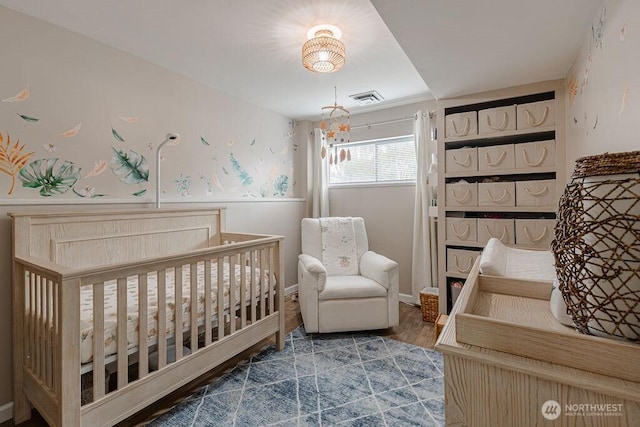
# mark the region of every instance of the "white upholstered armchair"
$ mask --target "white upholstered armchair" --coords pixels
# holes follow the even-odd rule
[[[362,218],[326,218],[316,219],[304,218],[301,225],[302,253],[299,257],[298,270],[299,302],[306,332],[331,332],[382,329],[399,325],[399,286],[398,263],[369,250],[364,221]]]

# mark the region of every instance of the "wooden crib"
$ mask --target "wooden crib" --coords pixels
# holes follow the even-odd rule
[[[284,314],[283,237],[232,233],[224,232],[224,208],[211,209],[155,210],[39,214],[11,213],[13,221],[14,422],[18,423],[30,419],[32,404],[51,426],[112,425],[121,421],[265,338],[275,334],[277,349],[283,349],[285,337]]]

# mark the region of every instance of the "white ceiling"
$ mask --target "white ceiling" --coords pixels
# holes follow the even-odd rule
[[[55,0],[0,0],[1,5],[55,24],[122,50],[236,97],[295,119],[317,119],[320,106],[334,103],[334,85],[338,92],[338,102],[356,113],[429,99],[445,97],[564,77],[591,27],[591,22],[603,0],[221,0]],[[334,24],[342,30],[347,52],[346,66],[338,72],[320,75],[309,72],[301,65],[300,54],[309,27],[323,23]],[[386,100],[374,107],[360,107],[347,96],[376,89]]]

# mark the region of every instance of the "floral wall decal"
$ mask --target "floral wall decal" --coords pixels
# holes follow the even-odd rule
[[[19,140],[12,144],[10,137],[7,133],[6,142],[5,144],[3,134],[0,132],[0,171],[11,177],[11,185],[7,194],[11,195],[15,187],[15,177],[25,165],[28,160],[34,155],[34,152],[23,152],[25,145],[20,145]]]
[[[65,194],[80,178],[80,168],[70,161],[63,161],[55,171],[54,169],[60,158],[51,158],[47,159],[39,159],[32,162],[24,168],[20,170],[19,175],[23,187],[32,188],[40,188],[40,195],[47,197],[59,194]]]
[[[189,191],[189,190],[191,183],[191,176],[185,176],[181,173],[179,178],[173,181],[176,185],[176,187],[178,194],[182,197],[190,197],[191,195]]]
[[[593,19],[591,30],[585,37],[581,48],[568,74],[567,83],[567,98],[568,102],[566,143],[567,177],[571,173],[574,160],[580,157],[608,152],[637,150],[637,119],[640,115],[640,105],[634,95],[640,87],[640,58],[637,54],[640,42],[637,21],[628,20],[630,16],[640,16],[640,2],[629,0],[604,0],[600,9]]]
[[[183,141],[179,148],[163,151],[162,175],[163,179],[165,199],[180,201],[186,197],[199,201],[239,199],[243,197],[278,198],[296,196],[292,164],[297,160],[296,143],[301,143],[300,138],[293,139],[295,122],[289,118],[230,97],[219,91],[203,87],[193,80],[162,70],[157,73],[159,85],[148,85],[149,64],[137,58],[125,57],[111,48],[73,34],[62,35],[55,43],[46,36],[52,30],[36,21],[37,34],[28,31],[18,23],[31,18],[10,19],[7,15],[0,15],[0,25],[20,35],[20,40],[34,40],[31,56],[20,55],[9,40],[0,39],[0,49],[9,55],[2,61],[16,65],[4,68],[0,86],[0,123],[5,123],[2,145],[4,159],[0,168],[0,191],[9,190],[8,196],[19,202],[52,196],[83,204],[94,198],[113,199],[117,203],[124,199],[140,198],[140,204],[153,200],[150,189],[156,184],[149,174],[154,172],[157,146],[168,132],[181,133]],[[81,55],[68,55],[70,46],[77,52],[92,53],[92,62],[83,60]],[[30,58],[51,63],[52,67],[35,67]],[[18,147],[22,150],[17,157],[10,152]],[[6,148],[7,134],[11,134],[11,146]],[[61,181],[49,188],[48,179]],[[29,143],[13,146],[18,139]],[[42,159],[36,166],[33,159]],[[19,162],[11,166],[11,159]]]

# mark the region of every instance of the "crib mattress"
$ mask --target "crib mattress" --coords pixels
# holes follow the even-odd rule
[[[80,335],[81,363],[87,363],[93,360],[93,287],[88,286],[81,288],[80,323],[81,328]],[[115,354],[117,350],[117,288],[116,281],[105,282],[104,291],[104,338],[105,357]],[[134,349],[138,344],[139,317],[138,310],[138,276],[127,277],[127,333],[128,349]],[[148,315],[146,319],[149,345],[157,344],[158,337],[158,301],[157,272],[150,272],[147,276],[147,293]],[[176,331],[175,318],[175,269],[167,269],[165,273],[166,281],[166,328],[168,337],[172,337]],[[191,307],[190,268],[186,264],[182,270],[182,331],[189,331],[191,326]],[[235,285],[231,299],[234,306],[238,306],[240,297],[241,273],[245,275],[246,303],[250,301],[251,267],[235,264]],[[204,321],[205,304],[204,263],[198,263],[197,272],[197,308],[199,325]],[[211,263],[211,310],[212,316],[217,314],[218,278],[218,263]],[[229,308],[230,278],[230,264],[223,263],[224,309]],[[259,296],[261,291],[260,283],[264,283],[264,293],[269,289],[269,275],[265,270],[263,280],[257,280],[260,276],[260,269],[256,267],[254,276],[256,279],[254,284],[255,296]]]

